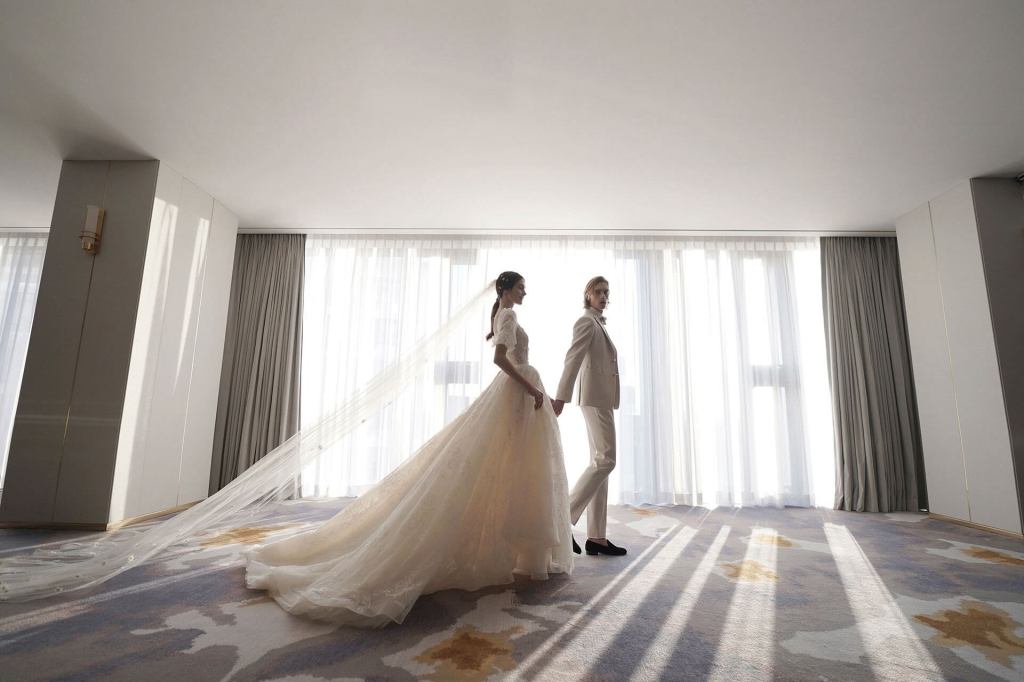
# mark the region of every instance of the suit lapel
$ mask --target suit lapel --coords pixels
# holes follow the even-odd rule
[[[602,331],[607,342],[611,348],[613,352],[613,354],[617,356],[617,350],[607,330],[605,325],[600,322],[600,320],[595,317],[594,320],[599,327]]]

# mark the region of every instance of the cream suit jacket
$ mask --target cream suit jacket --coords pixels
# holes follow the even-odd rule
[[[575,324],[572,343],[566,355],[563,371],[555,398],[570,403],[578,376],[578,401],[579,405],[616,410],[619,406],[620,390],[617,351],[601,320],[600,311],[588,308]]]

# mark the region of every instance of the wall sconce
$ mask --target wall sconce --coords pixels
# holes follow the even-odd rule
[[[105,211],[102,207],[92,205],[88,205],[84,228],[80,235],[82,249],[88,253],[95,255],[98,251]]]

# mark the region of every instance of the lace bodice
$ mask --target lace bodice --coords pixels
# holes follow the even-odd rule
[[[525,365],[529,363],[528,350],[529,337],[518,323],[515,312],[510,308],[500,308],[494,320],[494,328],[495,334],[491,341],[496,345],[501,344],[506,346],[508,358],[516,365]]]

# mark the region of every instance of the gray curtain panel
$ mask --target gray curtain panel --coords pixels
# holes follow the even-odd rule
[[[837,452],[835,509],[887,512],[923,509],[927,505],[922,454],[896,239],[892,238],[830,237],[821,238],[822,289]]]
[[[238,235],[221,379],[210,481],[210,494],[216,492],[298,430],[305,235]]]

